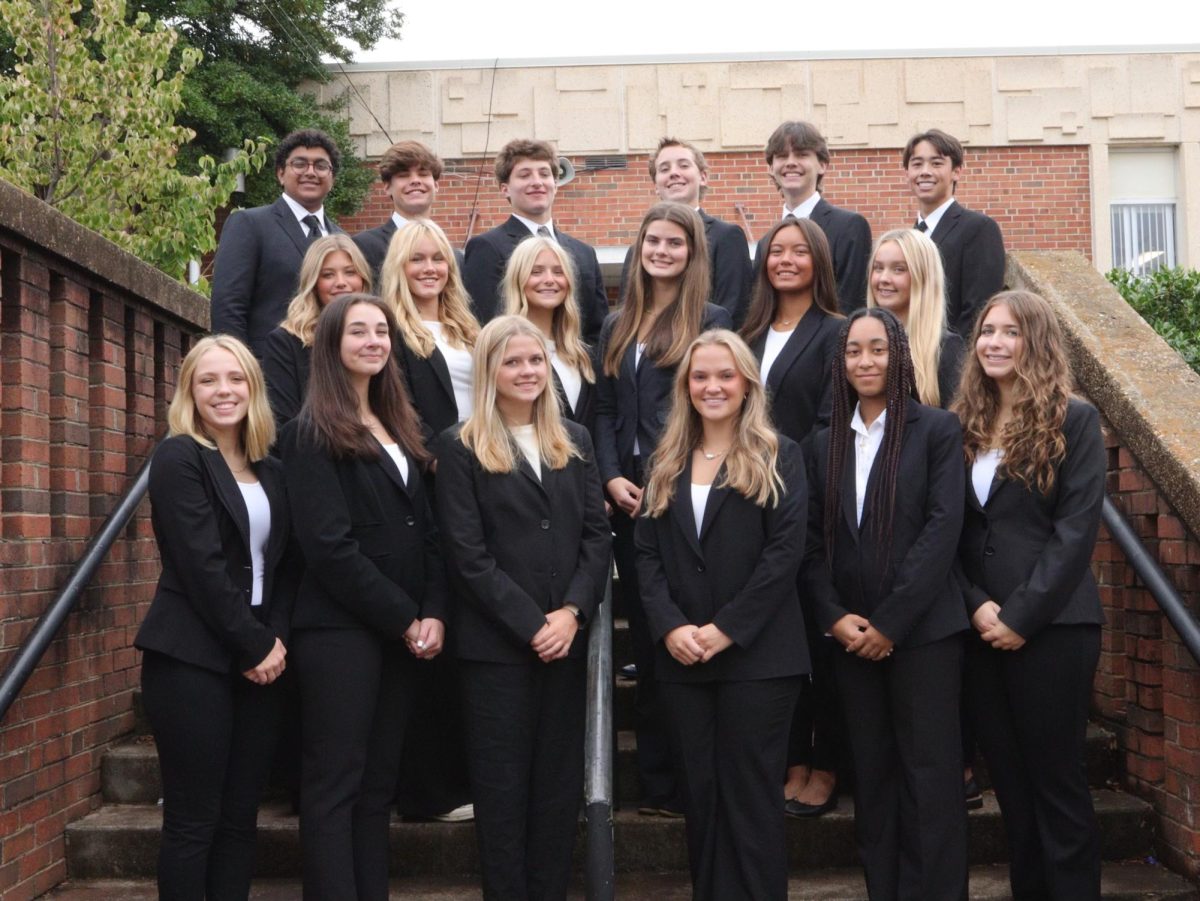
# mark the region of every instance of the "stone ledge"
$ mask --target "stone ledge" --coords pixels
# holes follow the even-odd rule
[[[1111,284],[1079,253],[1022,251],[1008,254],[1006,285],[1039,293],[1053,305],[1064,328],[1077,384],[1101,410],[1120,437],[1121,442],[1131,450],[1193,534],[1200,535],[1200,378],[1128,304]]]
[[[119,247],[96,232],[81,225],[35,197],[4,180],[0,180],[0,236],[9,231],[43,251],[59,257],[64,261],[64,268],[79,269],[184,321],[207,332],[210,322],[210,305],[208,299]]]

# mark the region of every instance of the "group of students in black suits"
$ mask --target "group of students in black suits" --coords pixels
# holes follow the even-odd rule
[[[1009,830],[1014,898],[1098,898],[1100,852],[1081,755],[1102,615],[1088,566],[1103,494],[1105,459],[1095,410],[1072,398],[1060,331],[1046,302],[1023,292],[971,294],[995,269],[996,224],[952,203],[962,147],[937,130],[914,137],[903,158],[922,211],[916,228],[888,232],[872,247],[865,219],[813,197],[830,157],[819,134],[807,123],[784,123],[767,144],[767,164],[789,207],[744,265],[717,221],[696,208],[708,167],[692,145],[664,139],[649,168],[661,200],[646,213],[626,262],[621,309],[606,316],[595,252],[552,226],[555,155],[542,141],[512,141],[497,158],[497,179],[515,214],[456,253],[427,214],[441,164],[408,141],[380,165],[399,220],[351,239],[311,222],[297,290],[277,327],[255,336],[263,369],[240,341],[221,334],[199,341],[182,364],[167,438],[151,467],[151,494],[164,574],[141,632],[144,692],[163,770],[164,822],[158,879],[162,898],[246,898],[252,871],[256,808],[282,708],[276,683],[292,662],[301,703],[301,818],[305,899],[386,898],[388,820],[402,770],[418,780],[450,744],[464,755],[487,898],[565,898],[582,786],[584,638],[614,555],[635,644],[641,813],[684,816],[696,899],[787,897],[785,811],[817,815],[836,803],[835,772],[846,744],[854,765],[857,833],[872,899],[965,899],[967,882],[962,709],[972,719]],[[303,141],[284,152],[279,173],[316,197],[322,173]]]

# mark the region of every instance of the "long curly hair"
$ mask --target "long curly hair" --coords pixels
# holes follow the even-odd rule
[[[1067,453],[1062,428],[1073,386],[1061,328],[1049,304],[1041,296],[1027,291],[1005,291],[991,297],[976,320],[952,411],[959,416],[964,432],[964,455],[969,465],[979,454],[995,447],[1003,451],[999,474],[1022,483],[1028,489],[1047,494],[1054,486],[1057,467]],[[1021,344],[1014,358],[1013,406],[1011,419],[997,436],[994,424],[1000,410],[1000,392],[994,380],[985,374],[975,349],[990,311],[1004,305],[1017,323]]]
[[[646,516],[657,517],[665,512],[674,498],[677,480],[688,464],[692,453],[701,443],[703,432],[701,418],[691,402],[688,387],[693,354],[700,347],[721,346],[729,350],[737,370],[746,383],[747,391],[736,426],[734,441],[725,459],[720,485],[728,486],[761,507],[777,506],[784,484],[777,468],[779,441],[770,419],[766,397],[759,375],[757,361],[745,342],[729,329],[712,329],[701,334],[689,345],[677,370],[673,382],[671,410],[661,440],[650,461],[646,495]]]

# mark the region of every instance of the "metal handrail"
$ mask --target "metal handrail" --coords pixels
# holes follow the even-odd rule
[[[613,823],[612,722],[613,669],[612,658],[612,580],[610,572],[602,602],[597,609],[589,630],[585,751],[585,818],[586,826],[585,887],[587,901],[612,901],[615,894],[615,864]]]
[[[1200,664],[1200,624],[1191,613],[1155,558],[1150,555],[1136,533],[1107,494],[1103,503],[1102,516],[1104,524],[1134,570],[1178,634],[1195,662]]]
[[[150,461],[154,455],[149,453],[131,483],[101,527],[89,542],[81,558],[75,565],[66,583],[45,611],[10,660],[0,681],[0,724],[6,714],[94,575],[106,555],[130,521],[147,493]]]

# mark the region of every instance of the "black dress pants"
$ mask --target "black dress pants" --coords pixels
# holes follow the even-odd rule
[[[967,897],[967,818],[963,801],[961,741],[959,715],[963,660],[963,636],[957,635],[912,648],[899,647],[885,660],[874,662],[840,651],[833,660],[855,772],[855,829],[871,901],[964,901]]]
[[[584,745],[586,694],[586,661],[582,658],[569,658],[548,663],[508,664],[459,660],[468,755],[485,901],[565,901],[571,873],[572,853],[583,795]]]
[[[274,686],[257,686],[240,674],[217,673],[153,651],[145,651],[142,669],[143,700],[157,746],[163,786],[163,828],[158,861],[158,896],[165,901],[246,901],[254,868],[257,810],[261,790],[268,776],[279,725],[279,698]]]
[[[785,764],[790,723],[802,676],[770,679],[721,682],[659,683],[663,699],[680,750],[688,848],[694,901],[782,901],[788,897],[785,808],[779,778]]]
[[[418,661],[411,667],[413,704],[402,752],[397,798],[398,810],[407,817],[429,818],[446,813],[471,801],[462,719],[462,703],[459,689],[458,662],[450,652],[443,652],[432,660]]]
[[[309,901],[386,901],[388,894],[388,844],[391,807],[396,788],[403,736],[411,701],[411,668],[416,662],[401,641],[384,641],[369,631],[353,629],[304,629],[293,632],[291,653],[298,677],[302,714],[301,837],[304,900]]]
[[[995,651],[974,634],[968,644],[966,681],[977,740],[988,767],[1005,825],[1011,855],[1010,880],[1014,901],[1097,901],[1100,897],[1100,837],[1086,774],[1085,745],[1088,714],[1102,633],[1098,625],[1051,625],[1032,637],[1017,651]]]

